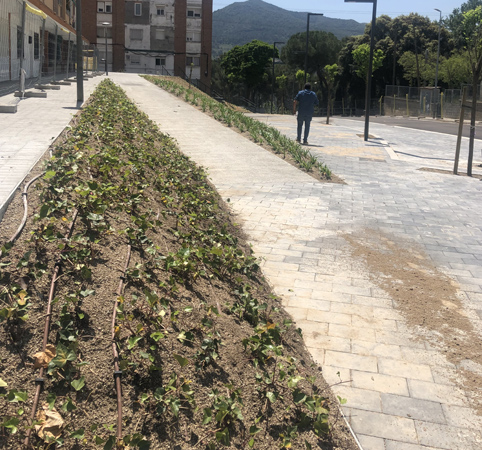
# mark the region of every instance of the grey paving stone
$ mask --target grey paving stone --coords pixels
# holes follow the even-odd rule
[[[341,384],[333,388],[336,395],[346,400],[346,407],[353,408],[353,407],[369,411],[382,412],[382,406],[380,397],[380,393],[373,391],[355,388]]]
[[[345,368],[362,370],[368,372],[377,372],[377,358],[373,356],[365,356],[355,355],[351,353],[337,351],[327,350],[325,353],[325,364],[334,366],[339,367],[345,367]]]
[[[454,385],[444,385],[413,379],[409,379],[408,382],[411,397],[415,398],[444,403],[452,405],[465,406],[467,403],[467,399],[465,394],[461,389]]]
[[[418,444],[417,432],[415,428],[415,424],[413,420],[401,417],[388,415],[380,413],[351,408],[347,408],[350,423],[355,432],[382,438],[387,439],[398,439],[403,436],[404,442]]]
[[[384,439],[366,435],[358,433],[357,437],[363,449],[364,450],[386,450],[385,446]]]
[[[482,447],[482,436],[478,431],[461,428],[452,427],[444,425],[427,422],[415,421],[416,428],[420,444],[434,447],[438,449],[457,450],[480,450]]]
[[[471,408],[459,406],[444,404],[442,407],[448,424],[455,427],[465,428],[477,430],[479,431],[482,430],[482,418],[476,414]]]
[[[432,372],[430,366],[422,364],[416,364],[405,361],[401,359],[392,359],[379,357],[378,359],[379,373],[398,376],[426,381],[433,382]]]
[[[351,373],[352,386],[357,388],[371,390],[382,393],[389,393],[397,395],[409,396],[409,392],[407,382],[405,378],[391,376],[375,373],[359,371],[360,370],[352,370]]]
[[[383,344],[374,342],[359,340],[354,340],[352,344],[352,351],[354,354],[365,355],[371,355],[379,357],[380,361],[380,357],[393,358],[398,360],[402,359],[402,355],[400,347],[395,345]]]
[[[430,422],[446,424],[446,420],[441,403],[416,399],[404,396],[382,393],[381,395],[382,411],[387,414],[403,416],[408,418],[426,421]]]
[[[407,443],[398,441],[389,440],[385,440],[385,445],[384,449],[387,450],[438,450],[434,447],[429,447],[424,445],[412,444]]]

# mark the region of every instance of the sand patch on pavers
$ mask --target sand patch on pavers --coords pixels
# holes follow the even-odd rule
[[[480,349],[480,336],[473,324],[473,319],[463,305],[456,283],[433,264],[421,249],[412,242],[405,241],[373,230],[366,229],[356,233],[342,235],[351,246],[352,256],[366,265],[371,281],[390,295],[398,309],[405,319],[409,328],[413,329],[417,337],[427,341],[446,356],[447,360],[457,367],[457,379],[451,380],[459,385],[466,393],[477,413],[482,416],[482,353]]]

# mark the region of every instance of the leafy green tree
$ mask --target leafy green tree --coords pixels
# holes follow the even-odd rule
[[[278,86],[278,90],[281,98],[281,114],[284,114],[285,97],[285,93],[287,88],[288,82],[288,78],[286,75],[282,74],[282,75],[276,77],[276,82]]]
[[[324,88],[326,95],[326,81],[324,78],[323,68],[327,65],[337,63],[338,55],[342,47],[341,41],[332,33],[321,31],[309,31],[308,48],[307,73],[308,75],[316,73]],[[302,32],[291,36],[281,51],[281,59],[291,67],[298,69],[304,68],[305,63],[306,41],[306,32]]]
[[[227,82],[232,85],[239,83],[244,84],[247,88],[247,97],[250,98],[255,88],[266,82],[268,76],[267,71],[271,59],[278,56],[278,50],[274,54],[272,46],[259,40],[254,40],[242,46],[236,46],[226,53],[223,58],[221,64],[226,76]]]
[[[296,71],[295,77],[298,84],[298,89],[301,90],[304,82],[305,76],[305,71],[300,69]],[[309,74],[307,74],[307,75],[306,78],[308,82],[310,78]]]
[[[398,61],[402,65],[404,72],[404,78],[408,81],[410,86],[414,86],[415,81],[419,82],[424,86],[433,85],[436,67],[437,52],[426,50],[424,57],[417,61],[416,55],[412,52],[408,51],[403,53]]]
[[[354,49],[352,53],[355,64],[355,71],[358,76],[364,79],[368,77],[369,62],[370,50],[370,46],[367,44],[361,44]],[[378,49],[373,52],[372,68],[372,72],[374,72],[381,67],[385,56],[382,50]]]
[[[471,74],[470,67],[468,63],[468,57],[466,51],[454,52],[449,58],[441,57],[440,61],[439,74],[440,80],[447,84],[448,88],[460,88],[461,85],[465,83],[470,83],[471,79]]]
[[[452,39],[454,43],[457,48],[461,49],[465,47],[465,39],[462,34],[458,32],[461,29],[464,15],[468,11],[476,9],[478,6],[482,6],[482,0],[469,0],[462,4],[461,4],[460,8],[455,8],[451,14],[444,20],[444,24],[448,29],[452,31]]]
[[[329,124],[330,113],[333,106],[333,102],[335,93],[336,83],[336,78],[339,73],[339,68],[338,64],[334,64],[330,65],[327,65],[323,68],[324,78],[326,81],[326,85],[328,97],[327,106],[327,116],[326,123]]]
[[[381,66],[373,75],[374,94],[378,96],[383,95],[386,85],[407,84],[418,85],[418,79],[432,85],[435,78],[435,66],[438,38],[439,23],[417,14],[410,14],[397,17],[393,19],[388,16],[383,15],[377,18],[374,36],[375,44],[375,50],[381,50],[385,56]],[[345,98],[363,99],[365,85],[355,71],[357,66],[353,58],[353,50],[363,43],[369,45],[370,41],[371,24],[367,24],[364,35],[354,36],[344,40],[344,46],[340,52],[339,64],[341,68],[339,86],[343,88]],[[448,30],[442,26],[441,33],[441,59],[449,57],[454,47]],[[402,55],[407,52],[411,52],[414,64],[408,72],[400,62]],[[422,66],[425,66],[425,56],[427,52],[430,63],[426,68],[433,71],[432,76],[426,75],[422,76]]]
[[[482,6],[478,6],[474,9],[471,9],[463,13],[457,29],[453,32],[460,34],[464,40],[465,48],[467,53],[472,79],[472,97],[471,120],[469,143],[469,152],[468,175],[472,176],[472,169],[473,151],[475,135],[475,124],[477,105],[477,87],[481,80],[482,70]]]

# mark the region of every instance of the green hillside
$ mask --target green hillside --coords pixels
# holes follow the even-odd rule
[[[277,41],[287,41],[291,35],[299,32],[306,31],[307,13],[286,10],[260,0],[249,0],[247,1],[234,3],[213,13],[213,57],[218,56],[236,45],[242,45],[255,39],[270,43]],[[320,16],[311,16],[310,21],[310,30],[320,30],[330,32],[339,38],[347,36],[363,34],[365,25],[354,20],[337,19]]]

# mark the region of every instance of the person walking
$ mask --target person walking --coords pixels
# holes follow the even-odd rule
[[[297,105],[298,105],[297,128],[297,142],[301,142],[301,136],[303,124],[304,124],[304,133],[303,144],[308,144],[308,137],[310,129],[310,123],[312,119],[314,111],[314,106],[319,104],[317,96],[311,89],[311,83],[306,83],[303,90],[298,92],[293,102],[293,115],[296,114]]]

